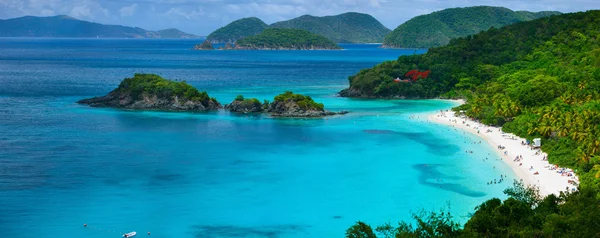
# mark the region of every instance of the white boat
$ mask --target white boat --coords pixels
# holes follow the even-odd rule
[[[130,232],[123,235],[123,237],[128,238],[130,238],[136,236],[137,233],[134,231],[132,232]]]

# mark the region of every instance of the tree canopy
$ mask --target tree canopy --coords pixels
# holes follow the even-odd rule
[[[207,40],[213,43],[233,43],[238,40],[245,37],[250,36],[256,35],[260,33],[269,26],[258,18],[254,17],[250,17],[248,18],[244,18],[234,21],[227,25],[216,30],[207,36]]]
[[[168,80],[154,74],[136,74],[131,78],[127,78],[122,81],[117,89],[118,90],[123,93],[130,93],[134,99],[138,99],[145,94],[148,95],[156,95],[162,97],[179,97],[194,101],[199,101],[204,104],[211,100],[217,101],[209,97],[207,93],[198,91],[197,89],[183,81],[179,82]]]
[[[556,14],[560,14],[560,12],[541,12],[513,11],[504,7],[476,6],[477,7],[455,8],[451,8],[415,17],[397,27],[396,29],[386,36],[383,45],[384,47],[397,48],[427,48],[441,46],[448,44],[451,39],[475,34],[493,27],[497,28],[514,23],[523,21],[527,21]]]
[[[304,15],[290,20],[273,23],[270,27],[275,28],[286,28],[307,30],[309,32],[324,36],[334,42],[339,43],[378,43],[382,42],[384,37],[391,31],[370,15],[361,13],[349,12],[338,15],[319,17],[308,15]]]
[[[271,28],[265,30],[260,34],[255,36],[251,36],[241,39],[236,42],[236,49],[294,49],[298,50],[305,49],[341,49],[337,44],[322,36],[308,32],[308,31],[296,29],[285,29]]]

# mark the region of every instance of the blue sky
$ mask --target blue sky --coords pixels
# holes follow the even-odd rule
[[[151,30],[155,30],[174,27],[193,34],[206,35],[219,27],[239,18],[254,16],[260,18],[268,24],[307,14],[319,16],[334,15],[350,11],[366,13],[371,14],[386,26],[391,29],[415,16],[453,7],[460,7],[481,5],[502,6],[515,10],[541,11],[548,10],[554,10],[564,12],[573,12],[594,9],[600,9],[600,0],[463,0],[258,0],[254,1],[246,0],[0,0],[0,19],[12,18],[27,15],[42,16],[67,15],[80,19],[108,24],[116,24],[140,27]]]

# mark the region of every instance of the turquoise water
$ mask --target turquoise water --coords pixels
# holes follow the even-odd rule
[[[474,144],[479,138],[443,126],[423,122],[424,113],[451,107],[452,103],[435,100],[408,101],[390,100],[361,100],[336,97],[334,93],[347,86],[347,76],[383,61],[424,51],[378,49],[376,45],[344,45],[345,51],[190,51],[194,41],[178,40],[78,40],[56,39],[0,39],[0,205],[0,237],[120,237],[120,233],[134,230],[144,236],[149,230],[153,237],[342,237],[346,229],[359,219],[374,225],[408,219],[411,212],[449,207],[458,220],[464,222],[474,207],[490,197],[502,197],[502,190],[511,184],[485,185],[504,174],[513,179],[511,169],[495,159],[493,149],[484,144]],[[197,113],[141,112],[91,108],[75,104],[78,99],[105,94],[134,72],[149,72],[175,79],[183,79],[226,104],[239,94],[268,100],[285,90],[308,94],[332,110],[350,110],[350,114],[323,119],[276,119],[260,116],[234,115],[227,112]],[[410,119],[416,113],[420,118]]]

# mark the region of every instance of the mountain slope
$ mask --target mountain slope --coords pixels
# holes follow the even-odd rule
[[[561,14],[558,12],[539,12],[535,13],[524,11],[513,11],[509,9],[501,7],[477,6],[478,7],[455,8],[447,9],[429,14],[418,16],[402,24],[384,38],[383,47],[394,48],[427,48],[441,46],[447,44],[451,39],[461,37],[478,33],[483,30],[487,30],[491,27],[497,28],[518,22],[531,20],[552,15]]]
[[[170,29],[166,31],[155,32],[136,27],[129,27],[117,25],[107,25],[79,20],[68,16],[60,15],[62,16],[44,17],[40,17],[28,16],[4,20],[0,20],[0,37],[64,37],[87,38],[161,38],[190,38],[196,36],[178,31],[174,29]],[[174,31],[180,32],[173,36]],[[161,36],[165,33],[165,37]]]
[[[213,43],[233,43],[238,40],[245,37],[250,36],[256,35],[260,33],[269,26],[261,20],[255,17],[251,17],[249,18],[243,18],[232,22],[225,26],[218,29],[207,36],[207,40]]]
[[[316,17],[308,15],[304,15],[290,20],[273,23],[270,27],[277,28],[285,28],[300,29],[324,36],[337,43],[373,43],[382,42],[383,38],[391,31],[374,18],[367,14],[351,12],[333,16]]]

